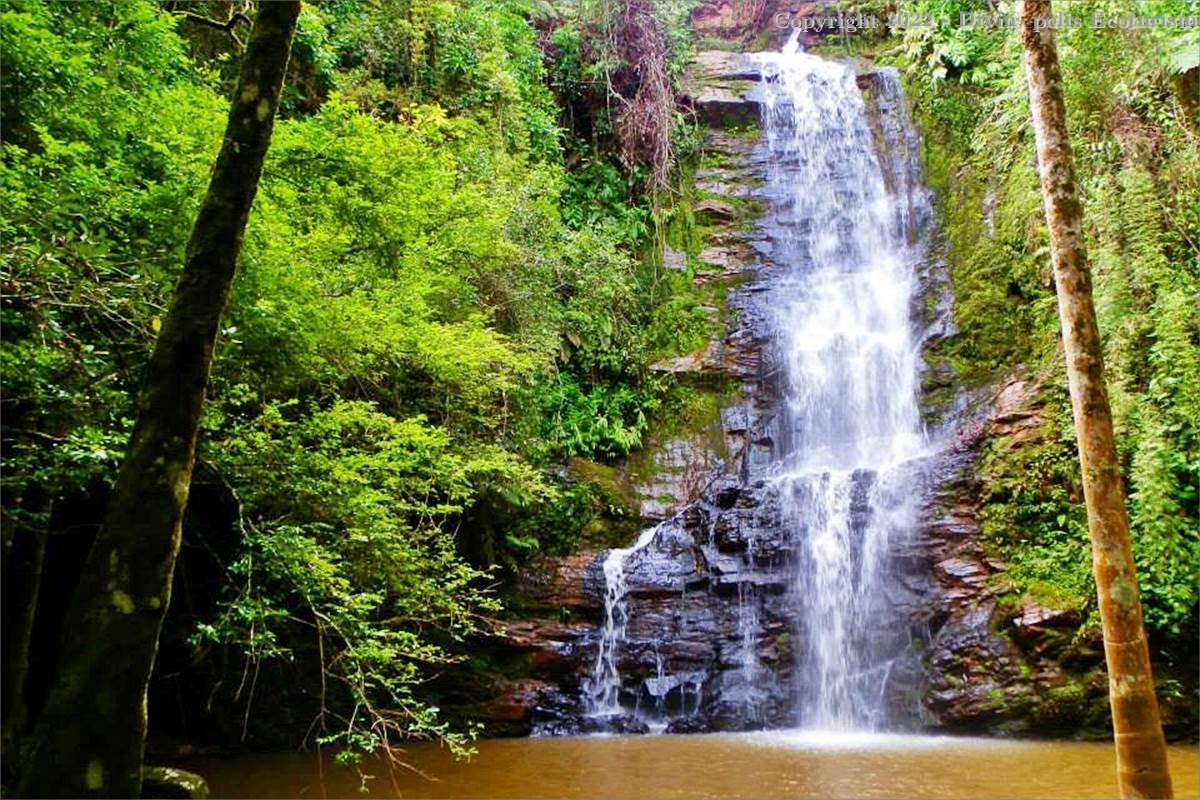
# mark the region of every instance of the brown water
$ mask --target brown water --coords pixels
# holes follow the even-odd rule
[[[488,740],[477,743],[478,754],[468,763],[455,761],[436,746],[409,747],[405,759],[428,777],[401,770],[390,776],[386,766],[378,762],[364,764],[363,771],[378,776],[367,784],[371,797],[438,798],[589,798],[641,800],[811,798],[855,798],[1074,799],[1116,797],[1115,760],[1111,744],[1017,741],[940,737],[778,732],[748,734]],[[357,771],[333,764],[327,750],[323,765],[313,753],[288,753],[199,760],[183,765],[206,776],[216,797],[362,797]],[[1173,746],[1169,755],[1177,798],[1200,798],[1200,748]]]

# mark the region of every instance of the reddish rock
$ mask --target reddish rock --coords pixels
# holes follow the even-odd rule
[[[1024,412],[1033,407],[1037,392],[1037,386],[1027,381],[1014,379],[1007,382],[996,395],[992,402],[993,415],[997,418],[1017,412]]]
[[[980,529],[976,518],[977,514],[973,507],[960,504],[936,519],[926,524],[925,531],[927,537],[941,544],[970,540],[977,536]]]
[[[962,558],[949,558],[938,562],[934,567],[939,577],[949,582],[965,584],[972,587],[982,586],[988,576],[988,572],[985,566],[977,560]]]
[[[527,568],[523,570],[519,579],[519,588],[522,596],[532,603],[555,609],[585,610],[589,612],[602,608],[602,598],[588,583],[589,567],[598,556],[598,551],[586,550],[564,557],[551,557],[545,556],[534,559]]]
[[[722,345],[720,356],[721,369],[726,374],[733,377],[747,379],[756,379],[760,377],[762,369],[763,343],[757,338],[754,332],[747,330],[738,330],[726,337]]]
[[[1041,638],[1050,628],[1073,628],[1079,625],[1080,615],[1072,610],[1065,611],[1053,609],[1040,604],[1026,597],[1011,623],[1018,639],[1025,643],[1031,643]]]
[[[495,697],[476,706],[475,711],[479,719],[488,722],[524,722],[530,718],[540,699],[544,694],[557,691],[558,687],[554,684],[532,678],[512,681],[501,680],[492,685],[497,693]]]
[[[739,43],[747,34],[760,28],[765,20],[764,13],[766,4],[760,0],[705,0],[692,11],[691,21],[692,29],[700,36],[717,38]]]
[[[985,430],[989,437],[1002,440],[1004,450],[1015,450],[1041,441],[1045,421],[1041,407],[1037,400],[1037,386],[1028,381],[1012,380],[1005,384],[992,401],[992,413]]]
[[[499,622],[494,632],[496,637],[505,643],[518,648],[527,649],[542,648],[549,644],[568,642],[578,638],[580,634],[594,627],[588,623],[566,623],[555,620],[536,619],[503,620]]]
[[[793,18],[825,14],[825,3],[807,0],[702,0],[691,13],[691,26],[699,37],[718,39],[734,44],[744,45],[753,43],[768,49],[778,49],[792,32],[785,24]],[[802,44],[807,47],[820,43],[825,35],[809,32],[802,35]],[[777,15],[785,15],[778,18],[785,22],[783,27],[776,23]]]

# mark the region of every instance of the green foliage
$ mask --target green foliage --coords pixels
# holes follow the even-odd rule
[[[649,205],[636,194],[643,173],[621,171],[598,149],[574,173],[564,170],[552,93],[566,74],[545,75],[537,32],[516,0],[389,1],[380,3],[324,2],[303,7],[285,101],[249,225],[237,282],[220,334],[198,452],[239,497],[243,535],[218,618],[202,620],[194,641],[229,645],[250,664],[295,661],[307,677],[295,690],[321,713],[317,736],[369,750],[412,735],[464,743],[422,699],[421,685],[438,666],[461,657],[463,642],[497,606],[489,588],[535,550],[569,551],[587,527],[623,514],[602,490],[562,479],[553,459],[618,457],[637,447],[670,385],[650,374],[649,363],[700,330],[687,280],[668,281],[636,258],[655,224]],[[0,12],[5,57],[0,232],[5,524],[47,529],[57,510],[103,497],[128,436],[140,375],[159,327],[228,111],[222,93],[237,65],[232,38],[140,0],[117,3],[11,3]]]
[[[1194,579],[1200,567],[1200,539],[1197,535],[1197,489],[1200,485],[1200,363],[1196,360],[1198,327],[1195,299],[1200,293],[1200,255],[1185,256],[1187,243],[1169,227],[1151,175],[1140,166],[1126,166],[1095,191],[1090,208],[1097,230],[1093,259],[1098,277],[1099,313],[1107,335],[1106,354],[1116,421],[1130,486],[1129,510],[1135,538],[1135,558],[1143,580],[1148,623],[1177,636],[1190,624],[1190,615],[1200,595]]]
[[[990,443],[979,468],[986,477],[981,523],[985,542],[1006,557],[1009,576],[1020,589],[1028,590],[1045,602],[1061,608],[1074,608],[1086,612],[1095,607],[1095,589],[1092,573],[1087,525],[1069,406],[1064,392],[1054,392],[1046,408],[1048,422],[1045,438],[1030,446],[1002,450],[996,442]]]
[[[567,223],[575,227],[607,221],[614,225],[621,241],[629,245],[643,240],[650,233],[651,211],[645,199],[637,200],[637,187],[643,178],[637,171],[625,176],[610,160],[587,161],[568,175],[564,201],[564,216]]]
[[[595,453],[607,456],[623,455],[641,445],[641,437],[647,423],[647,411],[652,409],[653,403],[639,397],[626,387],[611,389],[600,385],[587,392],[567,376],[559,375],[551,390],[540,395],[544,424],[542,432],[561,451],[569,455],[589,455]]]
[[[960,25],[960,15],[976,13],[1013,15],[1015,11],[1013,2],[1002,2],[991,9],[983,9],[973,0],[914,0],[903,5],[902,12],[920,17],[929,15],[938,20],[948,20],[949,24],[908,26],[902,32],[902,52],[905,59],[926,82],[933,84],[952,79],[963,85],[994,86],[1011,72],[1013,59],[1000,57],[998,53],[1005,34],[1003,29]]]
[[[545,551],[554,555],[567,555],[579,549],[584,529],[602,517],[622,518],[630,515],[624,503],[620,498],[609,498],[602,488],[592,483],[579,482],[564,486],[559,492],[559,502],[545,505],[540,512],[526,516],[525,525],[531,536],[535,537]]]
[[[3,168],[0,172],[0,286],[4,290],[0,316],[5,341],[0,356],[4,377],[4,513],[28,524],[45,525],[54,502],[101,488],[112,479],[132,425],[131,395],[164,306],[171,272],[183,259],[179,231],[187,229],[200,185],[220,137],[222,103],[202,87],[186,82],[184,48],[165,17],[143,4],[8,4],[0,14],[0,35],[5,55]],[[161,121],[154,137],[130,135],[148,119]]]
[[[508,147],[526,151],[539,160],[558,157],[558,132],[552,98],[544,83],[541,51],[537,46],[536,32],[523,17],[527,4],[513,0],[385,0],[378,4],[336,3],[333,7],[332,43],[345,70],[338,84],[368,110],[397,115],[411,102],[440,101],[451,113],[469,113],[486,118],[501,132]]]
[[[1199,445],[1196,422],[1200,419],[1200,333],[1195,302],[1200,290],[1200,257],[1194,232],[1200,229],[1200,166],[1194,129],[1172,82],[1174,52],[1189,34],[1179,30],[1096,31],[1088,26],[1057,32],[1070,125],[1084,205],[1096,300],[1120,451],[1147,624],[1160,641],[1193,636],[1200,590],[1194,577],[1200,573]],[[982,382],[1022,365],[1045,386],[1063,386],[1054,303],[1022,74],[1011,70],[1020,51],[1015,33],[945,32],[905,36],[927,128],[930,176],[941,197],[940,215],[956,298],[957,334],[940,347],[965,377]],[[1047,398],[1045,435],[1027,446],[986,452],[983,467],[987,480],[983,520],[987,539],[1009,566],[1016,587],[1063,605],[1089,609],[1094,604],[1077,462],[1066,396],[1057,390]],[[1186,14],[1184,4],[1163,1],[1139,7],[1139,13]],[[1121,3],[1098,3],[1093,10],[1112,14],[1129,13]],[[933,58],[949,64],[930,81],[928,70]],[[931,37],[969,40],[958,50]]]
[[[346,701],[330,697],[322,708],[322,734],[329,742],[349,738],[362,747],[363,733],[353,720],[361,715],[370,721],[371,751],[393,737],[436,736],[458,746],[463,741],[413,695],[425,667],[454,661],[454,656],[427,638],[432,630],[457,642],[475,630],[477,615],[497,608],[480,587],[485,574],[465,564],[457,555],[453,537],[441,523],[462,513],[482,482],[493,480],[498,470],[536,494],[548,491],[537,474],[497,447],[482,447],[475,453],[457,453],[450,435],[418,418],[398,420],[361,401],[338,401],[328,408],[273,402],[252,418],[223,426],[226,434],[212,455],[217,465],[241,491],[242,513],[248,524],[244,555],[229,568],[240,586],[221,619],[201,631],[207,639],[240,645],[252,660],[292,657],[287,624],[310,626],[336,659],[314,666],[345,689]]]

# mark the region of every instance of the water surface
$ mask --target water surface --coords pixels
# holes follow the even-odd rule
[[[506,799],[593,798],[611,800],[755,799],[862,798],[1065,800],[1117,797],[1114,751],[1110,744],[859,734],[774,732],[749,734],[484,740],[470,763],[457,762],[437,746],[415,746],[408,749],[405,758],[428,777],[400,769],[390,778],[386,767],[377,762],[364,765],[364,771],[378,776],[368,784],[371,797]],[[322,764],[313,753],[283,753],[194,761],[185,765],[208,778],[214,797],[361,797],[357,772],[331,763],[328,751]],[[1171,747],[1170,760],[1177,798],[1200,797],[1200,748]]]

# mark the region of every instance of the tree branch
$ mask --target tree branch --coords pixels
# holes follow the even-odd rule
[[[233,11],[228,20],[222,22],[186,10],[181,12],[175,12],[177,16],[194,23],[224,31],[230,35],[239,51],[243,48],[243,44],[236,32],[236,26],[240,21],[249,27],[253,25],[250,19],[243,11]]]
[[[251,21],[248,16],[240,11],[233,12],[229,19],[223,22],[206,17],[190,11],[176,12],[181,18],[206,26],[232,33],[239,21],[250,27]]]

